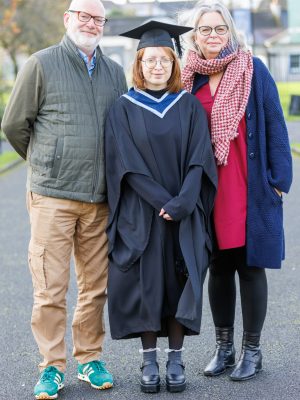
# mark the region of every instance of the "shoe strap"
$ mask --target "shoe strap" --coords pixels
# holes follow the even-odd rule
[[[155,365],[159,370],[159,365],[157,361],[153,361],[149,360],[147,361],[143,361],[142,365],[141,365],[140,369],[143,370],[143,368],[150,365]]]
[[[183,361],[179,360],[168,360],[166,365],[167,367],[171,364],[175,364],[180,365],[184,370],[185,368],[185,363],[184,365]]]

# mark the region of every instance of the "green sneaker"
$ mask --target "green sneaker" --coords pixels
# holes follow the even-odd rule
[[[78,377],[79,379],[90,383],[93,388],[98,389],[110,389],[113,385],[113,376],[109,373],[105,367],[105,363],[97,360],[98,361],[93,361],[88,363],[82,364],[78,364]]]
[[[34,390],[34,394],[36,399],[56,399],[58,396],[58,391],[64,387],[64,374],[57,369],[55,366],[50,366],[44,369],[40,375],[40,379],[35,386]]]

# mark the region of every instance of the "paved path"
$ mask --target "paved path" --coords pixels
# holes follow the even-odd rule
[[[285,200],[285,210],[287,258],[281,271],[268,271],[269,285],[269,308],[262,340],[262,346],[264,357],[264,369],[255,380],[242,383],[236,383],[229,381],[227,374],[217,378],[206,378],[200,373],[208,361],[214,346],[213,332],[207,297],[205,296],[202,334],[198,337],[188,338],[185,344],[186,350],[184,356],[187,366],[186,370],[188,382],[187,390],[179,395],[167,393],[164,386],[159,394],[151,396],[140,394],[138,381],[140,356],[138,352],[140,345],[138,340],[122,341],[111,341],[108,331],[106,339],[104,357],[115,377],[115,386],[112,390],[98,392],[76,379],[76,364],[71,356],[70,322],[76,298],[76,288],[72,274],[68,300],[68,368],[66,376],[66,385],[58,398],[65,400],[92,400],[96,399],[115,400],[153,399],[220,400],[295,400],[300,398],[300,270],[299,266],[300,244],[300,214],[299,210],[300,186],[300,158],[294,161],[295,176],[293,188],[290,194]],[[19,399],[26,400],[33,399],[32,391],[38,375],[36,366],[40,358],[30,330],[30,318],[32,302],[31,278],[27,266],[27,246],[29,239],[29,227],[25,204],[25,167],[21,166],[0,177],[0,294],[1,298],[0,317],[0,399],[11,400]],[[240,348],[241,327],[240,320],[240,309],[238,306],[237,313],[236,346]],[[161,352],[161,371],[163,376],[165,355]],[[167,347],[165,339],[159,342],[161,349]]]
[[[289,134],[290,142],[293,143],[300,143],[300,121],[293,121],[287,123],[287,126]]]
[[[10,144],[7,140],[1,140],[0,145],[0,151],[1,149],[0,155],[1,153],[2,152],[6,151],[10,151],[13,150],[12,146]]]

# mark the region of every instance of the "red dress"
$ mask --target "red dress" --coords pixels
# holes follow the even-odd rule
[[[219,250],[241,247],[246,244],[246,226],[247,204],[247,161],[246,122],[244,116],[239,124],[238,129],[239,135],[230,144],[230,150],[228,158],[228,164],[225,166],[218,166],[218,187],[215,202],[213,218]],[[199,100],[206,111],[208,119],[209,129],[211,122],[211,113],[214,101],[214,97],[211,94],[208,82],[197,91],[196,96]]]

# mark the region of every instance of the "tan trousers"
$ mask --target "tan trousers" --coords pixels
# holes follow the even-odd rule
[[[30,192],[27,195],[27,205],[30,218],[31,230],[31,238],[29,246],[29,265],[32,277],[34,292],[34,300],[31,324],[33,333],[41,354],[44,359],[39,366],[41,371],[49,365],[55,366],[64,373],[66,366],[66,347],[65,343],[66,319],[66,293],[68,288],[70,273],[70,262],[72,250],[74,250],[78,291],[77,303],[72,323],[73,345],[73,354],[79,363],[84,363],[99,359],[105,332],[103,318],[103,310],[106,299],[107,271],[108,264],[107,255],[107,239],[105,231],[108,214],[108,204],[97,204],[47,197]]]

